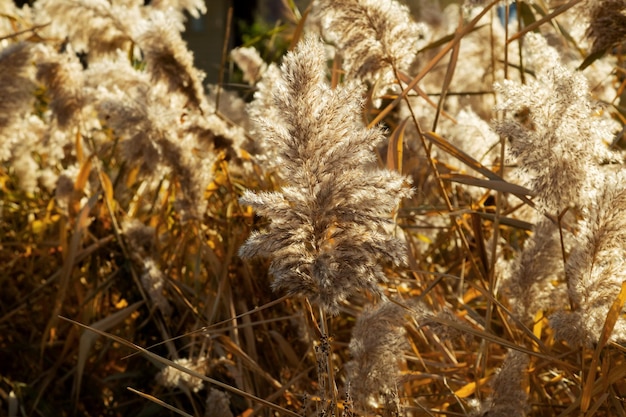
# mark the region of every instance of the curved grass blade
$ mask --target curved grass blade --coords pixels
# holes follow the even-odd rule
[[[106,337],[143,354],[149,358],[162,364],[171,367],[231,392],[259,403],[283,414],[280,415],[295,417],[301,417],[300,415],[268,401],[234,387],[187,368],[181,365],[162,357],[139,346],[120,337],[89,326],[59,315],[59,318],[73,324],[102,336]]]

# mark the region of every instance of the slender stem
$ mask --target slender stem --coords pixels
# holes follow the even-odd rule
[[[568,3],[560,6],[551,13],[536,21],[526,26],[516,34],[507,39],[508,44],[518,39],[527,33],[536,29],[545,23],[551,20],[555,17],[563,13],[569,9],[573,7],[579,3],[584,0],[573,0]]]
[[[422,69],[419,74],[412,79],[403,90],[392,102],[379,112],[379,113],[373,120],[369,122],[368,127],[374,126],[381,122],[401,101],[405,99],[408,94],[419,82],[423,78],[427,75],[452,48],[456,46],[467,33],[471,32],[480,20],[491,8],[497,4],[500,0],[493,0],[490,4],[485,7],[477,16],[459,31],[455,32],[455,37],[434,57]],[[574,0],[578,2],[583,0]]]
[[[567,273],[567,257],[564,240],[563,232],[563,228],[561,222],[563,217],[569,209],[567,206],[557,217],[558,222],[557,223],[559,231],[561,250],[563,262],[564,272],[565,279],[568,291],[568,298],[571,310],[574,311],[577,307],[571,297],[571,284],[568,278]]]
[[[232,24],[233,14],[233,6],[229,7],[227,14],[226,28],[221,59],[221,64],[219,73],[218,78],[219,76],[217,87],[215,106],[215,113],[219,112],[219,103],[221,95],[221,90],[224,83],[224,70],[228,53],[228,47],[230,39],[230,33]]]
[[[327,391],[328,389],[330,391],[331,405],[334,415],[338,415],[339,411],[337,407],[337,391],[334,376],[332,361],[331,347],[327,325],[327,317],[324,309],[320,306],[319,308],[320,312],[320,328],[322,333],[321,342],[322,354],[326,355],[326,363],[328,383]]]

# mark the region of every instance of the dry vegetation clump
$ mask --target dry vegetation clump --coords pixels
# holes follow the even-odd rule
[[[500,2],[436,3],[424,0],[405,5],[395,0],[313,0],[304,11],[287,1],[281,24],[225,55],[221,86],[207,85],[182,37],[185,16],[206,13],[204,1],[39,0],[23,7],[0,1],[0,416],[345,416],[626,416],[626,176],[624,167],[626,1],[622,0],[518,1],[508,9]]]

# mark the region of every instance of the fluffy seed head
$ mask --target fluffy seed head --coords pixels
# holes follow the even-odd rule
[[[359,116],[361,105],[361,90],[350,84],[332,90],[325,80],[326,69],[324,49],[319,41],[307,38],[294,52],[287,55],[275,84],[274,109],[268,110],[271,118],[259,120],[259,130],[269,144],[274,147],[280,174],[288,183],[280,192],[266,193],[245,192],[242,202],[251,206],[261,215],[272,221],[267,231],[253,233],[239,252],[244,257],[262,256],[274,258],[269,270],[274,276],[274,289],[286,289],[291,294],[312,297],[330,312],[336,312],[340,302],[359,288],[378,292],[377,282],[386,280],[380,261],[384,260],[397,265],[404,264],[405,254],[403,244],[390,234],[390,214],[401,198],[410,194],[403,177],[394,172],[377,169],[373,164],[373,147],[384,137],[380,128],[366,129]]]

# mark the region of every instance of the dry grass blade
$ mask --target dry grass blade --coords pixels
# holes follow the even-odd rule
[[[595,379],[601,353],[608,341],[615,325],[620,316],[623,307],[626,300],[626,280],[622,284],[621,289],[617,297],[612,304],[607,315],[600,338],[596,346],[593,354],[589,372],[585,381],[581,397],[581,412],[584,413],[588,411],[591,400]]]
[[[282,0],[271,10],[262,4],[246,9],[231,1],[31,1],[23,7],[0,2],[0,203],[0,358],[0,401],[13,398],[11,414],[60,417],[69,409],[87,416],[126,415],[351,416],[609,416],[626,417],[626,331],[622,325],[626,290],[619,275],[622,247],[620,205],[626,205],[626,169],[615,162],[626,160],[624,141],[626,72],[620,65],[625,51],[612,47],[623,40],[623,0],[467,1],[436,0],[428,6],[402,0]],[[588,270],[608,279],[588,286]],[[584,248],[606,248],[607,262]],[[505,392],[509,381],[519,377],[515,393]],[[589,56],[587,45],[606,53]]]
[[[169,366],[183,372],[224,389],[228,391],[264,405],[287,416],[300,417],[297,413],[291,411],[251,394],[229,385],[201,374],[193,370],[184,367],[174,362],[160,356],[120,337],[100,330],[70,319],[65,317],[59,316],[59,318],[85,329],[91,331],[115,341],[127,347],[137,351],[154,360],[164,365]]]
[[[276,343],[280,348],[281,354],[285,356],[290,366],[291,366],[295,369],[299,366],[300,360],[297,355],[290,343],[278,332],[274,330],[269,331],[270,336],[274,339]]]
[[[424,136],[445,151],[465,164],[472,169],[482,174],[491,180],[498,181],[503,184],[507,183],[498,175],[484,166],[478,161],[466,153],[456,147],[435,132],[425,132]],[[532,207],[534,207],[532,201],[525,196],[533,193],[523,188],[523,194],[512,192],[515,196]]]
[[[223,86],[224,82],[224,75],[226,68],[225,64],[228,56],[228,48],[230,41],[232,24],[233,14],[233,6],[231,5],[228,9],[225,28],[224,39],[222,49],[222,55],[220,68],[219,73],[217,87],[218,85],[215,101],[215,113],[219,112],[220,106],[220,100]]]
[[[479,285],[474,283],[470,283],[471,287],[480,293],[498,307],[499,311],[503,312],[515,322],[521,330],[525,333],[535,346],[543,352],[548,352],[549,350],[547,346],[543,342],[540,338],[540,334],[538,335],[529,329],[497,299],[494,296],[491,292],[485,289]]]
[[[206,333],[213,329],[227,324],[231,324],[239,319],[259,312],[270,307],[278,305],[290,297],[286,295],[278,299],[272,301],[261,306],[253,308],[246,312],[225,320],[212,324],[208,326],[204,326],[198,329],[179,335],[149,346],[145,348],[149,350],[169,342],[200,333]],[[228,327],[225,329],[232,329],[236,327],[240,328],[245,327],[236,323],[235,327]],[[125,359],[137,354],[140,352],[135,352],[123,358]],[[284,320],[281,318],[275,321]]]
[[[9,312],[4,315],[0,318],[0,324],[18,313],[22,310],[29,307],[36,300],[38,295],[48,286],[61,276],[63,272],[62,268],[43,281],[37,288],[16,302],[9,308]],[[115,238],[112,236],[107,236],[85,248],[76,256],[76,261],[79,262],[92,255],[94,252],[110,243]]]
[[[461,42],[460,41],[453,46],[450,58],[441,89],[441,93],[439,99],[432,127],[432,131],[436,131],[440,115],[455,71],[461,46]],[[462,16],[459,14],[459,25],[456,32],[462,32]],[[461,37],[458,39],[462,39],[462,35]]]
[[[397,171],[402,173],[403,147],[404,133],[410,118],[405,118],[395,129],[389,139],[387,154],[387,169]]]
[[[472,231],[473,235],[474,244],[476,245],[479,257],[483,270],[486,274],[484,275],[489,275],[489,266],[488,259],[486,251],[484,234],[483,232],[481,219],[478,215],[474,213],[470,213],[469,218]]]
[[[436,109],[438,108],[438,104],[435,103],[428,94],[424,91],[416,84],[413,88],[414,91],[431,106]],[[398,76],[401,82],[408,84],[412,79],[406,74],[402,72],[398,72]],[[442,116],[456,124],[457,120],[451,115],[444,110],[439,108]]]
[[[587,414],[585,415],[588,417],[592,417],[596,415],[596,413],[599,409],[606,401],[610,394],[608,392],[604,392],[600,397],[596,403],[589,409]]]
[[[451,173],[452,174],[441,174],[442,179],[448,180],[468,185],[480,187],[512,194],[531,196],[535,194],[533,191],[519,185],[500,180],[489,179],[487,180],[474,177],[468,175]]]
[[[267,398],[268,402],[278,398],[287,392],[290,387],[300,380],[304,379],[308,373],[314,370],[314,367],[312,367],[303,370],[295,376],[290,380],[283,384],[282,387]],[[254,409],[255,413],[262,408],[261,404]]]
[[[58,316],[65,300],[71,276],[76,260],[79,255],[79,248],[88,223],[88,215],[98,199],[98,195],[93,195],[82,208],[77,218],[74,230],[63,265],[59,279],[60,283],[57,297],[55,299],[55,304],[52,313],[53,314],[47,324],[41,344],[42,353],[47,342],[46,339],[49,334],[50,340],[55,340],[55,327],[58,320]]]
[[[506,43],[510,43],[520,38],[527,33],[535,30],[545,23],[550,21],[554,18],[559,15],[583,1],[584,0],[573,0],[568,3],[562,5],[549,14],[533,23],[526,26],[520,31],[508,39]]]
[[[293,50],[298,42],[302,36],[303,31],[312,7],[313,3],[311,3],[302,14],[298,21],[298,23],[294,31],[290,45],[288,50]],[[293,5],[294,9],[297,6]]]
[[[626,376],[626,363],[621,363],[616,366],[611,367],[606,378],[607,384],[613,384],[620,381],[623,381]],[[604,384],[597,386],[596,391],[599,391],[599,389],[605,389]]]
[[[476,393],[477,387],[483,386],[491,380],[492,376],[482,378],[477,382],[471,382],[458,389],[454,393],[454,395],[460,398],[466,398]]]
[[[432,59],[425,66],[408,84],[403,90],[399,96],[397,97],[378,114],[368,125],[368,127],[377,126],[398,104],[404,100],[407,95],[445,56],[453,48],[458,45],[463,37],[474,29],[476,25],[489,10],[497,4],[499,0],[495,0],[490,3],[473,19],[461,30],[457,31],[455,37]]]
[[[606,384],[613,384],[620,381],[623,381],[626,376],[626,363],[622,363],[612,368],[611,369],[605,379],[597,380],[593,382],[593,388],[591,393],[591,397],[602,394],[606,389]],[[561,414],[556,417],[567,417],[575,414],[576,410],[580,408],[582,396],[578,396]],[[580,415],[580,411],[579,413],[575,415]]]
[[[106,199],[106,203],[111,213],[114,213],[116,205],[115,205],[113,185],[109,177],[105,172],[99,171],[102,187],[103,187],[104,197]]]
[[[447,43],[454,39],[457,33],[452,33],[442,37],[434,41],[423,47],[419,51],[419,53],[434,49]],[[471,33],[482,28],[487,25],[478,25],[473,28],[469,33]]]
[[[80,395],[82,379],[85,365],[87,361],[89,353],[98,336],[92,332],[84,332],[80,337],[76,370],[76,374],[74,388],[74,406],[76,409]],[[106,331],[118,325],[122,322],[140,306],[145,302],[139,301],[119,311],[92,324],[91,327],[102,331]]]
[[[581,71],[586,69],[587,67],[591,65],[596,61],[601,58],[606,54],[606,51],[602,50],[591,53],[587,56],[579,66],[577,69]]]
[[[275,379],[268,373],[261,368],[256,362],[256,361],[243,351],[240,346],[236,344],[229,338],[225,336],[220,336],[219,339],[223,346],[232,354],[241,358],[246,366],[255,372],[260,375],[270,384],[276,389],[281,389],[282,387],[281,383]]]
[[[166,403],[159,399],[153,396],[139,391],[131,387],[127,387],[128,390],[142,397],[163,407],[180,415],[187,417],[195,417],[171,405]]]
[[[38,29],[40,29],[44,28],[50,25],[50,23],[45,23],[43,24],[35,25],[29,28],[13,33],[9,35],[2,36],[0,37],[0,41],[2,41],[20,36],[21,35],[30,32],[35,32],[35,34]],[[1,13],[0,16],[2,15]]]
[[[513,218],[500,216],[499,219],[500,224],[513,227],[524,230],[532,231],[535,225],[529,222]],[[471,211],[471,210],[467,213],[474,213],[486,219],[494,222],[496,217],[494,213],[490,213],[481,211]]]
[[[472,169],[482,174],[491,180],[505,182],[498,175],[484,166],[478,161],[457,147],[435,132],[425,132],[424,136],[443,150],[465,164]]]
[[[465,325],[459,323],[453,320],[442,317],[432,315],[428,315],[428,320],[437,323],[453,328],[463,333],[469,334],[501,346],[507,348],[538,357],[567,368],[575,369],[575,366],[560,360],[548,354],[537,352],[514,343],[508,340],[487,332]],[[390,301],[418,316],[421,314],[408,306],[390,298]]]

